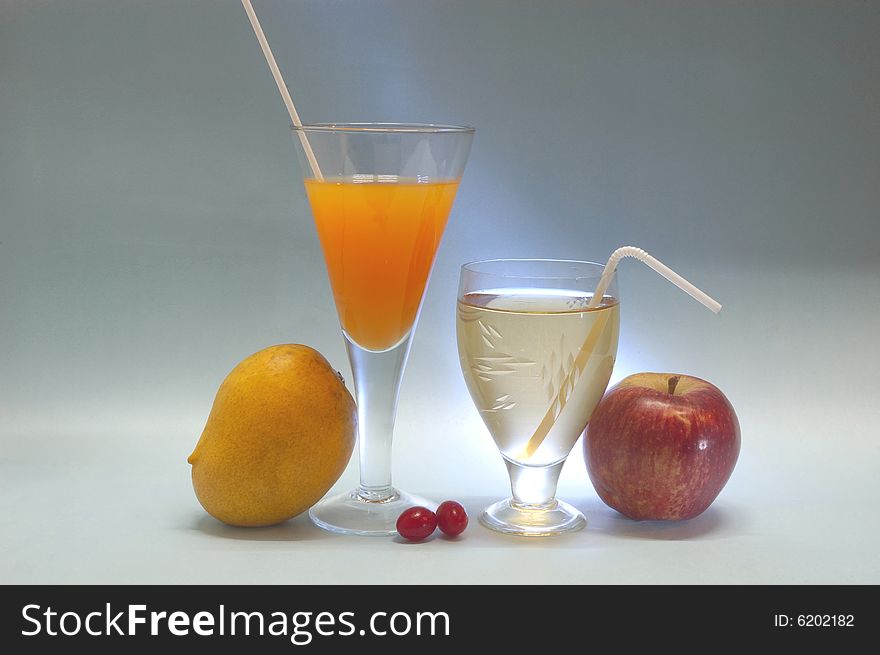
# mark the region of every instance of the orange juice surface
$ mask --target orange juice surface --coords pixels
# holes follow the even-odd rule
[[[458,186],[458,180],[448,180],[425,183],[408,180],[383,182],[328,178],[323,181],[308,179],[305,184],[318,231],[341,324],[348,336],[361,347],[371,350],[384,350],[397,344],[412,327]]]

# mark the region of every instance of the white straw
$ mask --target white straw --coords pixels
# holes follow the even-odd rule
[[[720,312],[722,305],[688,281],[642,249],[631,246],[624,246],[614,251],[609,258],[588,307],[592,308],[597,306],[602,299],[620,260],[625,257],[635,258],[648,266],[700,302],[716,314]]]
[[[302,124],[289,92],[250,0],[242,0],[243,5],[278,88],[294,126],[300,128]],[[314,177],[320,181],[324,179],[313,150],[304,131],[296,130],[299,136]]]

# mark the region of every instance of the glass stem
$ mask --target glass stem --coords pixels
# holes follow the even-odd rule
[[[389,350],[378,352],[365,350],[346,337],[346,345],[354,379],[355,393],[358,411],[358,446],[360,470],[360,483],[357,493],[364,500],[376,502],[393,497],[395,493],[392,485],[391,466],[391,450],[399,390],[410,347],[411,337],[407,336],[402,342]]]
[[[553,509],[557,503],[555,495],[559,477],[564,461],[548,466],[525,466],[505,459],[511,483],[512,499],[512,504],[516,506],[523,506],[533,509]]]

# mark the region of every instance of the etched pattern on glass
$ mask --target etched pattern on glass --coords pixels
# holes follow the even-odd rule
[[[503,455],[510,460],[529,465],[547,465],[563,460],[588,421],[609,380],[615,357],[619,328],[619,305],[610,297],[596,309],[586,309],[590,296],[581,292],[550,289],[477,292],[468,294],[459,301],[457,328],[462,369],[474,402]]]

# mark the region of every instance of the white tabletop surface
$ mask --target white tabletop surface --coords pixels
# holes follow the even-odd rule
[[[130,425],[127,432],[31,436],[4,435],[0,444],[0,581],[7,583],[57,582],[106,583],[542,583],[880,583],[880,534],[878,528],[877,352],[825,352],[808,326],[799,336],[787,327],[796,315],[769,316],[762,331],[797,340],[762,352],[743,364],[719,354],[718,375],[727,378],[726,390],[737,408],[743,431],[743,451],[731,481],[707,512],[688,523],[633,523],[603,505],[589,485],[578,442],[563,473],[559,494],[585,511],[589,525],[581,533],[535,541],[491,533],[473,520],[481,508],[505,493],[506,473],[459,380],[453,377],[445,390],[429,381],[430,359],[417,342],[401,403],[395,459],[398,483],[436,498],[459,498],[470,512],[472,524],[459,540],[406,544],[393,539],[336,536],[314,527],[304,515],[275,528],[230,529],[205,514],[194,497],[185,460],[200,431],[200,417],[163,423],[158,417],[148,430]],[[854,307],[837,336],[848,343],[866,342],[877,325],[869,307]],[[853,277],[846,286],[867,294],[878,292],[877,278]],[[738,321],[733,307],[729,319],[718,336],[733,338]],[[352,487],[357,468],[353,463],[335,488]],[[679,335],[665,345],[683,351],[688,335]],[[835,366],[822,370],[821,359],[835,354]]]
[[[702,517],[680,524],[637,523],[627,520],[604,506],[584,484],[579,495],[573,477],[583,478],[582,462],[573,459],[565,495],[586,513],[589,526],[578,534],[550,539],[533,540],[493,534],[474,522],[457,542],[438,538],[422,544],[405,544],[390,538],[341,537],[319,530],[304,515],[277,527],[250,530],[226,527],[203,513],[191,491],[183,452],[167,439],[110,440],[87,450],[88,438],[70,438],[60,451],[56,443],[33,439],[27,448],[6,442],[2,472],[2,520],[0,579],[5,583],[541,583],[716,583],[879,582],[875,453],[870,447],[855,453],[850,467],[828,461],[814,445],[793,456],[784,448],[754,446],[762,436],[754,430],[747,435],[751,451],[718,501]],[[446,493],[435,497],[458,496],[473,516],[495,497]],[[497,474],[497,495],[505,491]]]

